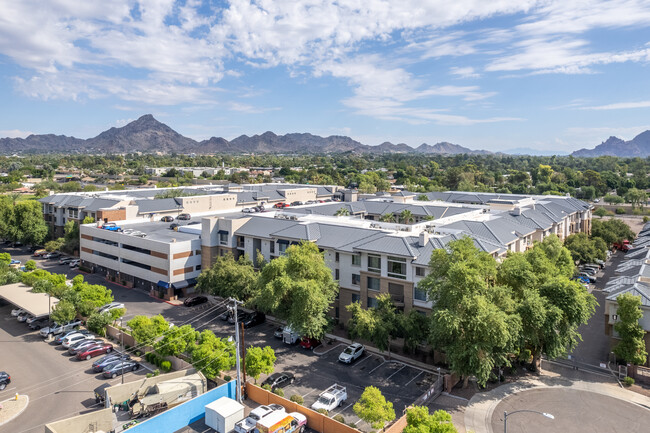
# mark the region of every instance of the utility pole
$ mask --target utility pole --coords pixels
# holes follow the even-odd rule
[[[122,323],[124,317],[120,317],[120,328],[121,344],[122,354],[124,354],[124,346],[123,335],[124,335]],[[124,384],[124,359],[122,359],[121,362],[121,383]]]
[[[238,324],[238,304],[242,303],[233,298],[228,299],[234,304],[228,307],[233,314],[234,319],[235,323],[236,359],[237,381],[237,385],[236,400],[241,403],[242,401],[242,397],[241,393],[242,387],[241,377],[240,356],[240,341]]]
[[[242,350],[242,358],[243,368],[242,366],[243,374],[243,378],[244,376],[243,382],[245,383],[247,382],[246,371],[246,363],[245,359],[246,351],[245,341],[244,326],[243,321],[238,329],[238,333],[239,332],[239,328],[241,328]]]

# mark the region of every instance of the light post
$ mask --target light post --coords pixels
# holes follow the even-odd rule
[[[550,419],[554,419],[553,415],[549,413],[532,410],[522,409],[524,410],[519,410],[508,413],[507,411],[504,411],[504,433],[507,433],[507,417],[514,414],[522,412],[535,413],[541,415]]]
[[[236,365],[237,381],[236,400],[241,403],[242,399],[241,390],[242,383],[241,382],[240,352],[240,340],[238,324],[238,306],[241,302],[233,298],[228,299],[233,302],[233,306],[228,306],[229,310],[233,313],[235,324],[235,331],[236,353]]]
[[[124,355],[124,346],[123,337],[124,333],[122,327],[123,317],[120,317],[120,329],[121,343],[122,355]],[[124,359],[121,359],[121,383],[124,384]]]

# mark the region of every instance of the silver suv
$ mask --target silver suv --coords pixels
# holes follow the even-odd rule
[[[45,327],[40,330],[40,335],[43,337],[47,337],[61,334],[61,333],[70,331],[82,325],[84,323],[80,320],[73,320],[61,325],[55,323],[50,327]]]

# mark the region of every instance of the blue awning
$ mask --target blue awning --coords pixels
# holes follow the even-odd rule
[[[280,239],[276,242],[279,244],[284,244],[288,245],[289,243],[289,241],[288,240]]]
[[[182,281],[176,282],[172,284],[172,287],[175,289],[181,289],[189,286],[187,279]]]
[[[161,280],[157,282],[158,287],[161,287],[167,289],[169,288],[169,283],[162,280]]]

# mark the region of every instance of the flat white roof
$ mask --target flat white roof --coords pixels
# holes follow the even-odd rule
[[[59,301],[59,298],[49,297],[47,293],[35,293],[31,292],[31,287],[21,283],[0,286],[0,296],[9,302],[37,317],[48,315],[50,306],[53,310],[55,306]]]

